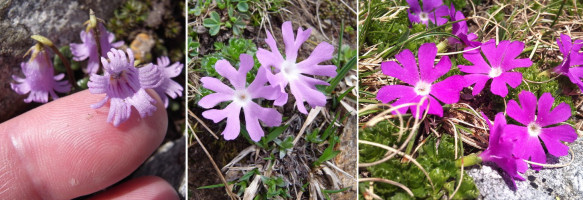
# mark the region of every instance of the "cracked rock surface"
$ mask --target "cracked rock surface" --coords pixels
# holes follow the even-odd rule
[[[559,168],[544,168],[538,172],[529,168],[525,174],[521,174],[525,179],[525,181],[516,181],[517,186],[516,190],[511,190],[512,184],[509,178],[496,167],[492,167],[488,164],[481,167],[474,167],[466,172],[474,178],[476,185],[480,191],[479,199],[491,200],[506,199],[527,199],[531,200],[540,199],[583,199],[583,138],[580,138],[568,145],[574,153],[574,160],[572,164],[568,166]],[[558,158],[547,154],[547,162],[551,164],[565,164],[571,161],[571,155],[565,156]]]

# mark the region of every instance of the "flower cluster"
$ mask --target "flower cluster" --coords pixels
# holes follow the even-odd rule
[[[28,97],[23,101],[27,103],[34,102],[43,103],[47,103],[49,95],[54,99],[59,99],[55,92],[64,93],[68,93],[72,86],[63,79],[65,74],[54,75],[54,70],[50,55],[43,45],[39,43],[32,47],[28,52],[32,52],[29,61],[21,63],[21,69],[26,78],[21,78],[15,75],[11,76],[17,83],[11,83],[11,88],[17,93],[22,95],[25,94],[30,93]]]
[[[583,40],[576,40],[573,42],[571,38],[567,35],[561,34],[559,38],[557,38],[557,44],[561,53],[563,54],[563,59],[562,63],[555,67],[554,70],[556,73],[567,76],[573,84],[577,85],[583,93],[583,83],[581,80],[583,77],[583,53],[579,52],[583,46]]]
[[[87,86],[90,92],[96,94],[106,94],[103,100],[91,106],[96,109],[102,107],[109,101],[110,103],[107,121],[117,127],[129,118],[134,107],[142,118],[152,114],[156,109],[155,100],[145,89],[150,89],[158,93],[166,107],[168,107],[168,97],[175,98],[182,95],[183,89],[181,85],[171,79],[182,73],[183,65],[179,62],[170,65],[170,59],[166,57],[159,57],[156,64],[148,63],[139,68],[135,67],[133,52],[129,48],[126,52],[115,49],[123,45],[123,41],[113,43],[114,35],[106,30],[101,20],[97,19],[91,10],[90,18],[87,22],[87,29],[80,34],[82,43],[70,43],[70,49],[73,55],[73,60],[80,61],[88,59],[86,72],[89,79]],[[24,101],[28,103],[33,102],[47,103],[49,94],[54,99],[58,98],[55,92],[66,93],[71,90],[71,85],[65,81],[61,81],[66,74],[54,75],[54,68],[49,53],[45,48],[50,47],[62,59],[71,82],[74,83],[74,75],[66,59],[49,39],[38,35],[33,35],[32,38],[40,42],[29,50],[32,54],[29,61],[20,64],[25,77],[12,76],[16,83],[11,83],[12,90],[20,94],[31,93]],[[98,74],[100,67],[100,61],[103,66],[103,75]],[[80,85],[75,84],[76,89],[80,88]]]
[[[124,43],[123,41],[113,42],[116,39],[113,33],[107,31],[102,23],[98,23],[97,28],[98,28],[101,53],[98,53],[98,47],[95,38],[95,30],[90,28],[89,32],[83,31],[80,32],[80,36],[82,43],[70,43],[70,49],[73,56],[73,60],[78,61],[82,61],[88,59],[86,71],[89,74],[93,74],[97,73],[99,69],[100,55],[104,55],[112,48],[117,48],[121,47]]]
[[[458,21],[460,22],[452,23],[452,34],[456,36],[448,39],[450,44],[463,44],[469,47],[476,47],[481,45],[481,43],[475,40],[477,39],[477,35],[473,33],[468,34],[468,27],[466,21],[459,21],[465,19],[465,17],[461,11],[456,11],[453,3],[449,8],[445,5],[443,5],[443,0],[423,0],[423,7],[420,6],[418,0],[406,0],[409,5],[408,13],[409,19],[411,23],[422,23],[429,27],[429,22],[438,26],[448,23],[447,15],[451,21]]]
[[[508,94],[508,85],[514,89],[521,84],[523,79],[522,74],[513,69],[530,67],[533,63],[529,58],[519,58],[525,47],[525,43],[518,41],[501,41],[497,44],[494,38],[484,43],[473,41],[476,37],[472,34],[467,35],[467,24],[462,21],[452,24],[453,33],[458,38],[449,38],[450,44],[462,42],[466,45],[463,57],[473,65],[459,65],[459,70],[467,74],[450,76],[438,82],[435,81],[450,71],[451,63],[447,56],[442,57],[437,64],[434,63],[437,51],[436,44],[422,44],[418,51],[418,61],[410,50],[406,49],[395,56],[398,62],[390,61],[381,63],[382,73],[400,80],[408,85],[386,85],[377,92],[377,99],[394,107],[400,107],[393,114],[404,114],[410,109],[413,117],[418,118],[427,113],[443,117],[443,110],[437,99],[447,104],[456,103],[463,88],[473,86],[472,95],[478,95],[490,81],[490,93],[505,98]],[[479,155],[483,161],[493,163],[503,169],[513,180],[524,180],[518,172],[525,173],[528,168],[526,160],[532,160],[531,169],[538,170],[542,168],[539,164],[546,164],[545,148],[551,155],[559,157],[567,155],[569,147],[562,142],[574,142],[578,136],[575,131],[569,124],[558,124],[568,120],[571,116],[571,107],[563,101],[552,110],[554,99],[549,92],[542,94],[539,99],[530,91],[521,91],[518,96],[520,105],[514,100],[509,100],[505,113],[519,124],[508,124],[503,113],[497,113],[493,125],[484,114],[483,116],[488,122],[490,137],[488,148]],[[578,53],[583,45],[583,40],[572,41],[570,37],[562,34],[556,41],[565,60],[554,71],[569,77],[571,81],[583,90],[583,67],[583,53]],[[434,16],[442,16],[439,10],[443,7],[441,1],[424,1],[424,8],[421,12],[417,0],[409,1],[411,11],[419,16],[409,14],[411,22],[418,22],[424,11],[432,10]],[[450,20],[461,20],[465,17],[461,12],[455,11],[452,4],[450,11]],[[437,19],[436,24],[443,24]]]
[[[233,140],[239,135],[240,129],[239,117],[241,108],[244,112],[246,129],[253,141],[258,141],[265,135],[259,123],[259,119],[267,126],[277,126],[281,124],[281,115],[275,108],[265,108],[251,100],[258,99],[274,100],[273,105],[282,106],[288,102],[287,85],[295,98],[295,104],[301,113],[308,114],[303,102],[308,103],[311,107],[326,106],[326,97],[323,93],[316,89],[316,85],[330,85],[326,82],[315,78],[314,76],[336,76],[336,66],[318,64],[331,59],[335,47],[325,42],[318,44],[308,58],[298,62],[298,53],[300,46],[310,37],[311,29],[304,30],[298,27],[297,36],[293,35],[292,23],[289,21],[282,24],[282,34],[285,47],[285,57],[280,53],[275,40],[269,31],[267,31],[267,39],[265,40],[271,51],[259,48],[256,55],[261,65],[253,82],[247,88],[245,77],[254,64],[253,57],[245,54],[240,55],[240,67],[236,71],[227,60],[219,60],[215,65],[216,71],[230,82],[234,89],[229,88],[218,79],[204,76],[201,80],[203,87],[217,92],[203,97],[197,105],[209,109],[221,102],[232,101],[224,110],[213,109],[203,112],[203,116],[217,123],[226,118],[228,123],[222,134],[226,140]]]

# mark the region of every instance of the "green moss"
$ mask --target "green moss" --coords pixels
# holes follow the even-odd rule
[[[457,185],[460,174],[460,169],[455,167],[454,148],[454,139],[448,135],[444,135],[440,138],[430,137],[422,147],[417,154],[416,159],[429,174],[435,186],[434,191],[423,172],[413,163],[402,161],[399,156],[378,165],[366,168],[370,173],[370,177],[377,177],[387,179],[398,182],[410,188],[414,195],[414,198],[440,199],[446,195],[451,195]],[[359,139],[367,141],[373,141],[386,145],[395,147],[400,145],[402,141],[398,141],[398,128],[385,121],[383,121],[372,127],[359,130]],[[385,199],[412,199],[404,190],[396,186],[380,183],[375,183],[374,188],[375,193]],[[472,178],[465,173],[462,185],[453,198],[456,199],[469,199],[478,197],[479,193]],[[382,159],[387,151],[376,147],[361,144],[359,147],[360,162],[371,162]],[[403,140],[408,136],[403,135]]]

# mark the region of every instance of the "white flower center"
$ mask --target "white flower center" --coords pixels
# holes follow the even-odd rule
[[[428,13],[424,12],[421,12],[419,15],[420,20],[426,22],[424,21],[428,21]]]
[[[297,68],[297,64],[296,63],[291,61],[286,60],[281,64],[281,68],[280,69],[285,78],[289,80],[294,80],[298,78],[299,74],[299,72]]]
[[[489,77],[491,78],[495,78],[501,75],[502,73],[502,69],[499,67],[495,67],[491,68],[491,69],[489,73]]]
[[[539,137],[537,136],[541,133],[541,129],[542,129],[540,125],[536,124],[536,122],[532,122],[528,124],[527,129],[528,132],[530,136],[535,137]]]
[[[233,101],[233,102],[237,103],[242,106],[244,106],[248,104],[251,100],[251,97],[249,93],[245,90],[237,90],[234,92]]]
[[[416,85],[414,89],[417,95],[424,96],[428,95],[431,91],[431,84],[427,83],[423,81],[419,81]]]

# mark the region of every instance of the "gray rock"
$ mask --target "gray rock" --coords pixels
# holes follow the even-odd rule
[[[187,187],[185,179],[185,138],[184,136],[173,141],[169,141],[160,146],[156,152],[141,166],[130,176],[130,179],[145,176],[157,176],[162,178],[169,182],[179,193],[183,200],[186,195],[186,187]]]
[[[83,24],[89,17],[89,9],[93,9],[98,17],[107,20],[113,15],[113,11],[120,6],[123,0],[80,0],[82,1],[70,0],[54,1],[48,0],[32,1],[24,0],[0,0],[0,35],[0,123],[25,110],[27,107],[23,101],[26,95],[19,95],[12,91],[9,83],[12,81],[11,74],[21,74],[20,62],[25,61],[23,57],[25,53],[35,42],[29,37],[34,34],[40,34],[50,39],[58,46],[66,45],[71,42],[80,42],[79,33],[83,28]]]
[[[473,168],[468,170],[468,174],[474,178],[476,184],[480,191],[480,199],[494,199],[498,200],[505,199],[527,199],[531,200],[540,199],[583,199],[583,162],[581,153],[583,152],[583,138],[580,138],[573,143],[569,145],[575,155],[574,161],[571,165],[560,168],[544,168],[538,172],[530,169],[523,175],[526,181],[516,181],[517,188],[514,192],[510,187],[507,176],[495,167],[485,166]],[[567,163],[571,160],[571,155],[558,158],[549,155],[547,158],[548,162],[555,164],[562,163]]]

